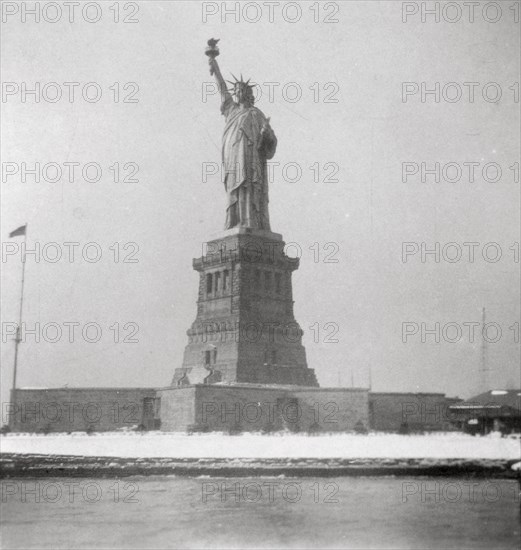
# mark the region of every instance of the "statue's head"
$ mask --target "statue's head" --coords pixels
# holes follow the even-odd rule
[[[253,86],[254,85],[250,84],[250,80],[243,81],[242,74],[239,81],[234,75],[235,82],[228,81],[233,87],[229,90],[234,96],[236,100],[239,104],[248,104],[253,105],[255,101],[255,98],[253,90]]]

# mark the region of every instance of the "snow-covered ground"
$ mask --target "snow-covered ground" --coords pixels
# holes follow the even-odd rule
[[[458,433],[420,435],[372,434],[367,435],[337,434],[315,436],[295,435],[266,435],[248,434],[233,436],[213,433],[209,434],[186,435],[177,433],[149,432],[143,433],[101,433],[90,435],[83,433],[44,435],[30,434],[10,434],[0,437],[0,453],[10,453],[137,458],[165,457],[170,458],[366,458],[496,459],[521,460],[521,442],[515,439],[503,438],[494,436],[476,437]]]

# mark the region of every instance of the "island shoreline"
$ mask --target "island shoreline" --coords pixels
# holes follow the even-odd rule
[[[330,458],[326,459],[308,458],[293,459],[211,458],[141,458],[87,457],[67,455],[45,455],[10,453],[2,453],[0,457],[0,478],[39,478],[68,477],[97,478],[143,476],[220,477],[300,477],[376,477],[385,476],[408,477],[460,477],[506,479],[521,479],[521,472],[511,467],[518,461],[509,459],[410,459],[354,458],[346,459]]]

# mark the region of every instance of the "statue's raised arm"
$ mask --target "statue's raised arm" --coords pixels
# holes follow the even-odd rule
[[[231,95],[228,91],[225,81],[223,77],[216,59],[220,52],[217,46],[219,39],[214,39],[212,38],[207,41],[208,46],[205,52],[209,59],[210,70],[210,74],[215,76],[218,87],[221,95],[222,103],[224,104],[226,100],[231,99]]]

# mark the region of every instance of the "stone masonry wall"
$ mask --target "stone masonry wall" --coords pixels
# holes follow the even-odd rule
[[[37,432],[112,431],[134,428],[140,425],[146,429],[160,429],[164,431],[202,431],[247,432],[288,430],[298,432],[334,432],[367,430],[399,432],[417,432],[453,429],[449,407],[458,400],[439,393],[369,393],[366,389],[346,388],[323,388],[252,384],[225,385],[221,384],[202,384],[157,389],[147,388],[83,388],[19,389],[13,392],[10,403],[4,404],[2,413],[4,422],[8,422],[11,430],[17,432]]]
[[[162,431],[185,431],[192,428],[195,423],[195,412],[196,408],[195,395],[196,390],[194,386],[189,386],[185,387],[179,387],[163,388],[158,390],[157,394],[160,400],[161,428]]]
[[[350,431],[360,429],[367,430],[369,425],[368,408],[368,391],[363,389],[330,389],[308,388],[304,389],[273,386],[242,385],[238,386],[201,385],[196,388],[196,428],[205,431],[271,431],[286,430],[300,432]]]
[[[371,429],[378,431],[390,431],[394,432],[405,431],[441,431],[450,430],[454,428],[450,421],[450,415],[449,406],[455,403],[458,399],[448,398],[442,393],[369,393],[369,406],[371,421]]]
[[[22,432],[67,432],[91,430],[96,431],[111,431],[132,428],[148,421],[144,412],[144,398],[154,400],[157,390],[149,388],[56,388],[54,389],[19,389],[12,391],[10,403],[4,404],[3,417],[8,421],[11,431]]]
[[[367,431],[369,427],[369,404],[368,390],[355,388],[322,388],[320,389],[308,389],[291,391],[291,395],[297,399],[300,406],[301,416],[300,422],[304,429],[309,430],[310,427],[319,432]]]

